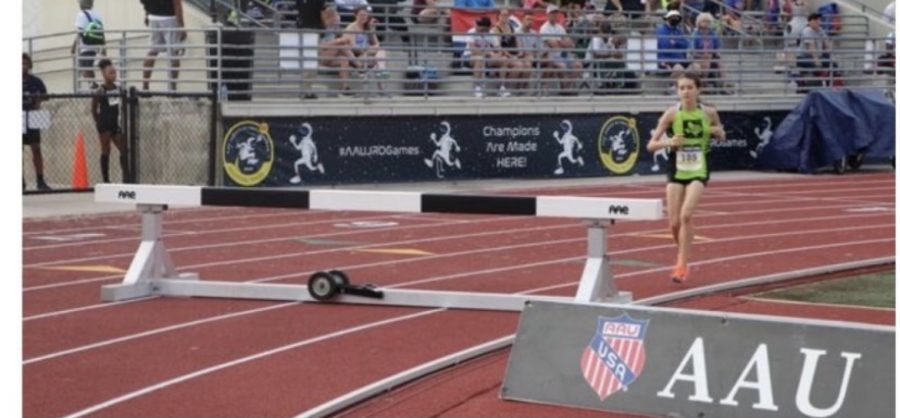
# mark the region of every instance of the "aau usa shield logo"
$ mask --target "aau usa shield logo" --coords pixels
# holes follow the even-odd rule
[[[627,390],[628,386],[641,375],[645,362],[644,336],[650,320],[636,320],[625,314],[615,318],[598,317],[598,324],[595,334],[581,356],[581,369],[586,382],[598,395],[602,401],[620,390]]]

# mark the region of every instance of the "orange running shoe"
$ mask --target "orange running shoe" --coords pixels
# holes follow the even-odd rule
[[[681,284],[686,282],[688,275],[688,267],[685,265],[676,265],[672,274],[672,280],[673,282]]]

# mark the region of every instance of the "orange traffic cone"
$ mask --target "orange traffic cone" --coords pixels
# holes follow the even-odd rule
[[[82,131],[79,131],[76,137],[75,150],[75,154],[73,166],[72,185],[73,189],[85,189],[89,187],[87,167],[85,152],[85,148],[84,137]]]

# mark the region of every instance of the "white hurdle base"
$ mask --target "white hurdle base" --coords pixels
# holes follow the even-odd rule
[[[109,301],[152,296],[225,298],[282,301],[319,302],[310,296],[306,285],[294,284],[270,284],[172,279],[157,279],[134,285],[108,285],[103,287],[102,294],[105,301]],[[489,293],[395,289],[382,289],[384,298],[378,299],[341,294],[324,303],[343,303],[419,307],[511,311],[522,311],[526,300],[570,302],[572,298],[566,297]]]
[[[216,281],[200,281],[196,274],[178,274],[162,238],[162,214],[166,209],[165,204],[137,204],[138,209],[142,215],[142,241],[122,283],[102,286],[101,300],[109,302],[152,296],[227,298],[309,302],[319,302],[311,297],[305,284],[274,284]],[[572,302],[572,297],[560,297],[531,295],[379,288],[383,293],[383,299],[376,299],[344,294],[339,294],[327,302],[420,307],[522,311],[526,300]],[[589,219],[588,224],[588,254],[574,301],[580,303],[613,303],[626,304],[632,301],[632,293],[619,291],[615,284],[607,251],[608,230],[614,219]]]

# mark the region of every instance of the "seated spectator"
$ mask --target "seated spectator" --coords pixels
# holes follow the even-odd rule
[[[593,94],[602,94],[606,89],[619,90],[626,88],[635,88],[637,84],[633,81],[637,78],[636,74],[626,69],[625,52],[627,41],[625,37],[616,35],[607,21],[600,24],[600,31],[591,40],[587,57],[588,61],[595,72],[594,76],[597,82]]]
[[[353,46],[349,38],[343,36],[340,26],[340,17],[334,7],[328,7],[322,13],[323,22],[325,26],[325,30],[321,37],[319,44],[319,64],[325,67],[334,68],[339,68],[339,77],[341,84],[341,93],[347,93],[351,89],[348,83],[350,62],[355,57],[350,48]]]
[[[689,48],[689,43],[687,38],[680,26],[681,22],[681,14],[676,10],[671,10],[665,14],[665,23],[659,26],[656,32],[657,40],[657,57],[659,61],[659,69],[665,72],[671,72],[673,76],[677,78],[680,74],[689,64],[686,53]]]
[[[606,16],[616,13],[621,14],[632,19],[638,19],[642,17],[644,13],[650,13],[652,10],[652,5],[648,2],[640,0],[607,0],[604,10]]]
[[[412,7],[412,13],[416,22],[422,24],[433,24],[437,22],[442,12],[437,7],[437,0],[413,0]]]
[[[498,13],[497,22],[491,30],[492,34],[496,35],[499,47],[497,51],[502,55],[506,63],[506,72],[501,71],[501,78],[504,82],[508,80],[513,88],[521,89],[524,87],[521,80],[526,80],[529,73],[525,70],[524,63],[518,59],[520,49],[519,42],[519,38],[516,36],[514,28],[510,21],[510,11],[506,8],[501,8]],[[506,89],[505,83],[500,86],[500,95],[504,97],[511,95]]]
[[[693,59],[692,69],[703,78],[719,79],[722,78],[722,66],[720,60],[719,51],[721,47],[721,43],[714,29],[714,18],[709,13],[701,13],[697,19],[697,27],[693,33],[691,44]],[[708,85],[705,81],[703,85]]]
[[[354,19],[356,10],[363,6],[368,12],[372,13],[372,9],[367,0],[335,0],[334,3],[340,16],[342,24],[352,23]]]
[[[593,19],[586,14],[578,3],[569,3],[566,21],[566,29],[568,34],[570,34],[574,41],[575,53],[579,60],[584,60],[587,49],[591,41],[591,38],[596,32],[597,27]]]
[[[466,61],[467,65],[473,68],[473,77],[475,78],[474,95],[479,98],[484,97],[484,79],[488,68],[495,69],[504,69],[506,66],[506,59],[500,51],[500,46],[496,35],[490,34],[491,24],[490,18],[483,16],[476,21],[476,25],[468,31],[468,41],[463,56]]]
[[[580,77],[583,67],[582,62],[576,59],[573,49],[575,44],[567,35],[565,28],[559,22],[561,12],[557,6],[551,5],[547,7],[547,21],[541,26],[540,33],[544,43],[544,47],[548,53],[547,70],[546,75],[560,80],[562,95],[573,95],[578,94],[573,90],[569,90],[574,87],[572,81]]]
[[[743,23],[741,19],[741,14],[745,9],[744,0],[725,0],[725,4],[724,15],[722,19],[726,29],[726,33],[731,34],[743,33]]]
[[[365,70],[376,68],[379,70],[376,76],[379,80],[378,85],[379,90],[384,90],[380,79],[385,77],[386,73],[386,53],[381,47],[374,30],[375,19],[370,16],[366,7],[362,6],[355,10],[355,20],[346,27],[343,37],[344,41],[350,44],[352,58],[350,61],[350,65],[355,68]]]
[[[831,43],[821,25],[821,14],[813,13],[808,16],[808,25],[801,31],[800,42],[797,54],[797,66],[802,69],[800,74],[801,78],[798,83],[798,92],[804,93],[809,91],[810,87],[819,87],[825,84],[834,65],[830,57]]]
[[[538,33],[534,28],[534,13],[528,9],[524,14],[522,18],[522,25],[517,32],[518,36],[519,51],[516,58],[521,62],[526,73],[526,78],[521,81],[522,84],[527,86],[530,75],[529,71],[533,71],[543,61],[544,57],[542,49],[542,44]]]

